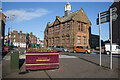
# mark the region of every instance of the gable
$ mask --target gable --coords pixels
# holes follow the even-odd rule
[[[83,9],[80,10],[76,13],[78,14],[74,16],[73,19],[74,20],[86,23],[90,25],[91,25],[91,23],[87,16],[86,15]]]
[[[60,22],[57,18],[54,22],[54,25],[60,24]]]

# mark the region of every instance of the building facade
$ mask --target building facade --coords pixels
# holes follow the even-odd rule
[[[115,2],[111,5],[111,9],[112,7],[116,7],[117,9],[116,13],[117,13],[118,16],[115,22],[114,20],[112,23],[112,39],[113,43],[115,43],[119,45],[120,45],[120,0],[119,2]]]
[[[26,47],[26,39],[27,33],[22,33],[22,31],[21,29],[19,33],[17,30],[13,30],[13,33],[12,31],[10,37],[9,35],[11,42],[14,44],[12,45],[23,47],[23,46]],[[32,31],[29,35],[30,43],[37,43],[37,37],[34,35],[33,35]]]
[[[97,35],[91,34],[90,37],[90,46],[92,49],[96,49],[96,47],[99,47],[99,35]]]
[[[4,37],[5,37],[5,22],[6,22],[6,16],[0,11],[0,37],[1,39],[0,39],[0,43],[1,44],[0,47],[3,47],[1,49],[4,48]],[[2,43],[2,44],[1,43]]]
[[[44,32],[44,45],[47,47],[49,47],[53,45],[56,46],[62,46],[69,49],[73,49],[74,46],[84,46],[88,47],[90,46],[89,43],[89,36],[91,35],[89,35],[91,32],[91,23],[85,13],[83,9],[81,8],[80,10],[73,12],[71,12],[71,6],[68,2],[65,6],[65,12],[64,16],[60,17],[58,16],[57,15],[55,20],[54,22],[50,24],[51,23],[47,23],[47,24],[46,28]]]

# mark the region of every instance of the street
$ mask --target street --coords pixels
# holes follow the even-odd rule
[[[59,58],[60,67],[59,69],[45,70],[35,70],[27,72],[25,70],[25,62],[20,69],[20,71],[12,73],[11,73],[7,75],[4,74],[5,76],[4,78],[51,78],[49,79],[56,78],[116,78],[120,77],[118,75],[119,70],[120,70],[118,66],[119,66],[118,61],[119,63],[120,56],[116,55],[113,55],[113,70],[109,69],[109,55],[102,54],[102,65],[100,68],[99,63],[99,54],[94,53],[90,54],[77,53],[61,52],[60,51]],[[20,58],[23,59],[25,58],[25,56],[23,53]],[[3,67],[3,72],[4,73],[5,73],[4,71],[7,69],[4,69],[5,67]],[[5,64],[3,64],[3,66],[7,65]]]

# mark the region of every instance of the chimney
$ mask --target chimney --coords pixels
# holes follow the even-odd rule
[[[22,33],[22,30],[20,30],[20,33]]]
[[[13,32],[17,32],[17,30],[13,30]]]
[[[34,33],[31,32],[30,34],[32,35]]]

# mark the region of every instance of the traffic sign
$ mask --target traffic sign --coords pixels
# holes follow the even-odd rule
[[[101,67],[101,24],[106,22],[110,22],[110,69],[112,69],[112,21],[115,21],[117,19],[118,15],[116,13],[117,9],[118,8],[114,7],[112,8],[111,8],[107,11],[105,11],[101,13],[98,14],[97,22],[97,26],[99,23],[99,36],[100,34],[99,38],[100,44],[99,43],[100,49],[100,63],[99,63]]]
[[[108,10],[100,13],[100,17],[105,16],[110,14],[110,10]],[[112,14],[116,13],[117,9],[118,8],[114,7],[112,9]],[[99,13],[98,16],[99,18]]]
[[[101,24],[104,23],[105,23],[110,21],[110,15],[105,16],[100,18],[101,20]],[[117,18],[118,16],[115,12],[112,16],[112,21],[115,21]],[[97,26],[99,23],[99,18],[97,18]]]

